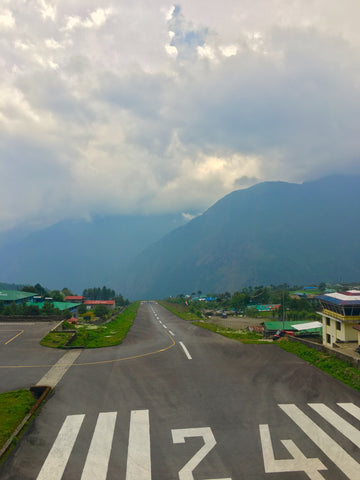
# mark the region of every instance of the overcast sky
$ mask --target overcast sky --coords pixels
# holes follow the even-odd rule
[[[336,173],[360,173],[360,0],[182,0],[175,4],[159,0],[0,0],[0,232],[22,225],[45,225],[66,218],[90,218],[95,214],[185,212],[204,209],[229,192],[265,180],[304,181]]]

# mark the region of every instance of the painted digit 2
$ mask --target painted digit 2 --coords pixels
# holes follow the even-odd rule
[[[179,480],[194,480],[193,473],[194,470],[205,457],[213,448],[216,444],[216,441],[210,427],[204,427],[202,428],[176,429],[172,429],[172,435],[173,443],[185,443],[185,438],[194,437],[202,437],[204,441],[204,445],[200,449],[187,463],[179,472]],[[224,478],[222,479],[207,479],[210,480],[231,480],[231,478]]]

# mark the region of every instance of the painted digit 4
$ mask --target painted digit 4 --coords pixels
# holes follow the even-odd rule
[[[271,439],[269,427],[267,424],[259,425],[260,437],[262,446],[265,471],[267,473],[304,471],[311,480],[322,480],[325,478],[320,474],[319,470],[327,470],[327,469],[318,458],[307,458],[295,444],[292,440],[283,440],[281,441],[292,457],[291,459],[277,460],[274,458],[274,454]]]
[[[216,444],[216,441],[210,427],[204,427],[202,428],[178,429],[173,429],[172,432],[173,443],[185,443],[185,438],[192,437],[202,437],[204,440],[204,444],[201,448],[188,462],[179,472],[179,480],[194,480],[193,473],[194,470],[205,457],[213,448]],[[210,480],[231,480],[231,478],[223,478],[221,479],[207,479]]]

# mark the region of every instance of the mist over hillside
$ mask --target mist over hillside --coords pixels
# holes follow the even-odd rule
[[[79,292],[92,285],[106,285],[110,287],[116,284],[120,292],[123,285],[119,280],[127,263],[142,251],[146,247],[173,229],[187,222],[181,214],[170,215],[138,216],[128,216],[124,215],[96,217],[89,221],[84,220],[74,221],[64,221],[42,230],[32,233],[18,241],[8,242],[0,251],[1,264],[0,275],[0,281],[10,283],[33,284],[38,282],[51,289],[67,287],[74,291]]]
[[[360,216],[359,205],[360,177],[334,176],[315,181],[298,184],[279,182],[265,182],[244,190],[235,191],[220,200],[203,214],[185,225],[171,232],[140,255],[127,272],[125,294],[132,298],[157,298],[200,290],[206,292],[233,291],[247,285],[290,283],[295,284],[325,281],[352,281],[360,278]]]
[[[219,200],[204,213],[187,223],[182,215],[96,217],[91,221],[65,221],[33,233],[18,241],[11,242],[0,249],[1,267],[0,282],[27,284],[41,283],[51,289],[67,287],[78,293],[92,285],[105,285],[130,298],[157,298],[200,290],[207,292],[235,291],[249,285],[290,283],[297,284],[325,281],[355,281],[360,279],[360,176],[333,176],[315,181],[296,184],[281,182],[265,182],[246,189],[235,191]]]

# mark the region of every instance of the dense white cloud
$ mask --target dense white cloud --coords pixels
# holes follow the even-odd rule
[[[274,180],[301,181],[337,172],[360,173],[360,135],[358,123],[360,104],[360,33],[357,23],[360,12],[359,0],[314,0],[310,3],[299,0],[222,0],[184,0],[176,4],[165,1],[153,1],[43,0],[32,2],[4,0],[0,15],[0,65],[2,73],[0,89],[0,232],[25,223],[47,224],[71,216],[87,216],[94,213],[182,211],[204,208],[233,189],[246,187],[257,181]]]

